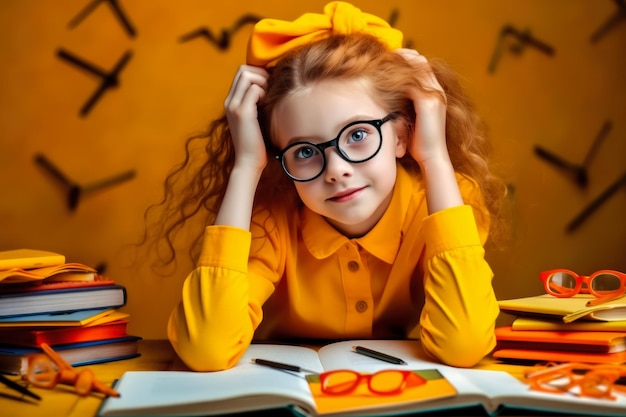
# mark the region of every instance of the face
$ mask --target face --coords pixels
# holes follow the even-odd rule
[[[372,229],[383,215],[390,201],[396,178],[396,158],[402,157],[406,151],[406,142],[397,138],[392,119],[381,126],[382,144],[379,152],[372,159],[358,163],[349,162],[342,158],[335,147],[325,148],[326,166],[320,176],[309,182],[293,182],[303,203],[313,211],[321,215],[340,232],[351,237],[362,236]],[[327,142],[336,137],[345,126],[356,121],[382,119],[389,113],[373,100],[366,81],[357,79],[348,81],[325,81],[307,87],[284,99],[276,109],[273,120],[276,144],[280,150],[295,142],[307,141],[317,144]]]

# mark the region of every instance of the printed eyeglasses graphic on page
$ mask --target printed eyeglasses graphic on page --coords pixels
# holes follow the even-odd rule
[[[357,121],[347,124],[334,139],[318,144],[306,141],[292,143],[275,155],[275,159],[281,162],[283,170],[292,180],[302,182],[312,181],[320,176],[326,167],[326,161],[325,150],[330,147],[335,147],[339,155],[345,160],[352,163],[360,163],[371,159],[380,151],[382,144],[382,137],[381,126],[388,121],[394,119],[397,115],[392,113],[381,119],[362,121]]]

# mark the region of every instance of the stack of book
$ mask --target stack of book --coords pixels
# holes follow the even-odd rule
[[[99,274],[94,268],[78,263],[66,263],[63,255],[45,251],[21,249],[0,252],[0,373],[25,374],[28,366],[26,355],[41,352],[40,343],[47,343],[68,362],[75,366],[106,362],[138,356],[138,337],[126,333],[130,315],[117,310],[126,304],[127,296],[125,287]]]
[[[619,364],[626,363],[626,297],[591,306],[586,305],[594,296],[581,294],[567,298],[558,298],[547,294],[543,295],[498,301],[501,311],[516,316],[511,325],[496,328],[497,346],[492,356],[506,362],[573,362]]]

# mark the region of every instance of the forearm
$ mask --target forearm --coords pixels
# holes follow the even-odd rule
[[[226,369],[234,366],[249,345],[253,332],[247,309],[247,303],[236,302],[231,304],[230,301],[247,298],[245,287],[240,282],[232,283],[241,280],[231,274],[207,280],[200,271],[201,267],[190,275],[186,280],[182,294],[182,300],[172,313],[168,325],[168,336],[176,352],[186,365],[196,371],[214,371]],[[208,296],[211,292],[220,296]]]
[[[249,231],[255,193],[261,173],[253,168],[242,163],[238,165],[236,164],[231,172],[225,194],[214,224],[231,226],[240,228]]]
[[[445,291],[438,290],[427,293],[425,306],[421,319],[421,339],[425,350],[443,362],[452,366],[467,367],[473,366],[492,350],[495,345],[494,327],[498,312],[497,304],[491,288],[491,270],[484,261],[477,260],[472,262],[469,258],[474,257],[466,250],[469,259],[455,262],[440,259],[432,261],[433,274],[429,278],[431,287],[445,288]],[[456,280],[456,287],[452,287],[449,277],[458,275],[470,277],[472,279]]]
[[[456,175],[452,164],[447,153],[445,155],[420,162],[420,166],[425,184],[428,209],[429,214],[448,208],[463,205],[464,203],[458,184]]]
[[[205,246],[196,269],[187,278],[183,286],[181,301],[171,314],[168,326],[168,336],[174,348],[182,360],[192,369],[200,371],[212,371],[230,368],[237,362],[248,346],[253,336],[254,330],[261,318],[261,310],[257,303],[250,301],[247,259],[250,243],[250,233],[239,229],[219,227],[209,227],[205,234]]]
[[[424,268],[425,272],[424,280],[425,302],[420,321],[422,342],[426,350],[441,361],[450,365],[466,367],[473,366],[494,348],[495,342],[494,327],[499,311],[492,285],[492,271],[484,257],[484,250],[469,206],[461,206],[436,215],[428,219],[425,227],[430,235],[434,236],[432,244],[427,248]]]

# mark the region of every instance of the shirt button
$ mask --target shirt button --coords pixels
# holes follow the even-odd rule
[[[360,300],[362,301],[358,301],[355,305],[357,312],[362,313],[366,311],[368,307],[368,306],[367,302]]]
[[[359,266],[358,262],[354,261],[350,261],[348,264],[348,267],[350,271],[354,272],[358,271],[360,267]]]

